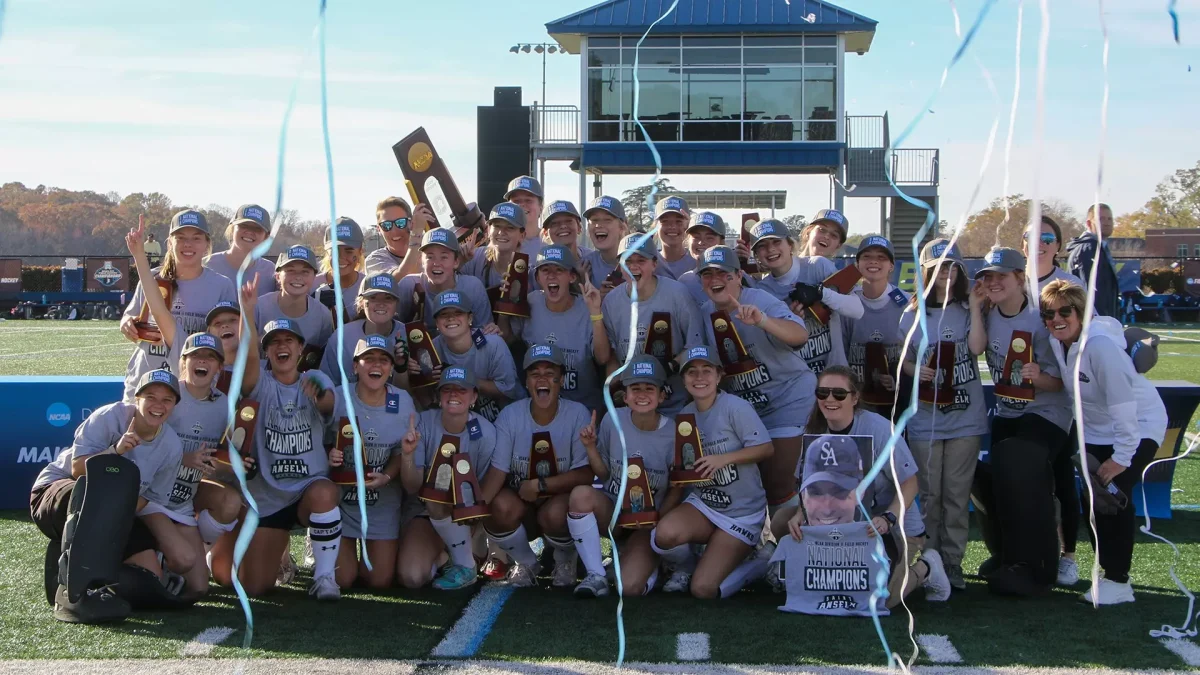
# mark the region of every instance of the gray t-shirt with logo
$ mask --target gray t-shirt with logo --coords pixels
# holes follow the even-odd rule
[[[349,284],[343,284],[342,289],[342,297],[344,316],[349,320],[356,315],[355,304],[363,283],[366,277],[365,273],[359,272],[353,283]],[[322,283],[312,293],[313,297],[319,300],[327,289],[334,289],[333,283]],[[327,308],[330,311],[332,323],[332,308]],[[325,278],[321,274],[318,278]]]
[[[596,288],[600,288],[609,275],[618,267],[619,257],[612,263],[606,262],[603,258],[601,252],[597,250],[589,250],[580,262],[590,264],[590,281]],[[656,269],[656,276],[677,279],[671,268],[660,259]]]
[[[137,385],[142,375],[153,370],[164,369],[176,374],[180,371],[181,352],[188,335],[182,322],[177,319],[174,342],[168,347],[163,343],[138,343],[130,357],[124,381],[123,400],[129,402],[133,401]]]
[[[822,324],[810,311],[804,310],[802,318],[809,334],[808,341],[796,349],[815,373],[819,374],[828,366],[847,364],[843,333],[843,326],[839,314],[833,313],[828,324]],[[787,304],[789,295],[797,283],[820,286],[826,278],[839,271],[833,261],[820,256],[796,257],[790,270],[782,276],[776,277],[767,272],[756,286]]]
[[[173,410],[167,422],[180,438],[184,454],[196,453],[203,445],[217,450],[228,423],[228,398],[214,388],[206,399],[197,399],[191,395],[186,386],[180,384],[180,400]],[[194,512],[193,500],[203,475],[200,471],[181,464],[169,497],[168,509],[181,515],[192,516]]]
[[[774,428],[802,425],[812,411],[816,378],[799,352],[758,327],[746,325],[731,312],[730,319],[749,356],[758,364],[757,368],[746,373],[725,376],[722,384],[728,390],[749,402],[767,427]],[[789,310],[786,304],[764,291],[756,289],[742,289],[739,301],[741,305],[753,305],[759,308],[765,316],[802,325],[803,321]],[[718,341],[711,316],[717,310],[711,299],[701,309],[708,344],[729,353],[731,359],[736,357],[736,346],[731,336]]]
[[[593,355],[593,331],[589,308],[582,298],[574,297],[571,307],[563,312],[556,312],[547,308],[544,291],[537,291],[529,295],[531,316],[527,319],[513,317],[510,322],[512,333],[528,344],[547,343],[554,345],[562,351],[567,367],[561,390],[562,397],[582,403],[590,409],[603,409],[602,384]]]
[[[412,321],[417,308],[415,297],[416,287],[419,283],[424,291],[424,320],[431,335],[437,335],[437,330],[432,313],[435,294],[430,292],[430,284],[423,274],[410,274],[401,279],[397,284],[396,290],[399,297],[397,315],[400,320],[407,323]],[[455,276],[455,287],[447,290],[459,290],[468,301],[472,315],[472,327],[480,328],[492,322],[492,311],[485,287],[479,279],[459,272]]]
[[[495,424],[497,437],[496,448],[491,465],[508,474],[508,486],[516,491],[523,480],[530,479],[531,454],[539,455],[533,459],[534,471],[533,476],[562,474],[588,465],[587,452],[579,438],[579,432],[591,422],[591,412],[581,404],[565,399],[560,399],[557,413],[548,425],[538,425],[531,417],[532,400],[515,401],[502,411]],[[550,451],[535,454],[532,447],[534,433],[549,432]],[[554,461],[554,468],[538,466],[550,459],[552,453]]]
[[[321,414],[312,400],[302,392],[302,385],[307,377],[319,377],[324,388],[333,389],[333,383],[319,371],[308,371],[293,385],[281,384],[269,370],[260,375],[258,383],[250,397],[258,401],[260,405],[254,437],[255,452],[259,473],[249,484],[250,493],[257,502],[260,515],[267,516],[299,500],[308,485],[327,476],[329,465],[324,440],[324,429],[330,420]]]
[[[244,282],[257,277],[257,290],[260,295],[278,290],[275,274],[275,267],[268,259],[260,258],[252,263],[244,278]],[[236,289],[236,280],[238,269],[231,264],[228,257],[228,250],[212,254],[204,261],[204,266],[210,269],[234,283]]]
[[[170,306],[171,312],[177,323],[182,325],[186,335],[206,330],[206,320],[208,312],[220,302],[228,302],[234,305],[240,304],[232,281],[205,266],[197,278],[189,280],[181,280],[177,282],[178,288],[173,291]],[[142,310],[144,299],[140,283],[125,310],[124,315],[136,318]],[[144,349],[148,347],[148,343],[139,343],[137,348]],[[154,268],[156,278],[161,272],[161,268]]]
[[[867,522],[803,527],[803,538],[799,543],[789,536],[783,538],[771,560],[781,563],[780,574],[786,588],[786,603],[778,608],[783,612],[836,616],[871,616],[871,595],[878,585],[877,578],[890,573],[890,565],[885,556],[882,561],[876,559],[877,539],[867,537]],[[882,616],[889,615],[884,594],[875,603],[875,614]]]
[[[938,405],[919,402],[917,410],[907,426],[908,438],[925,442],[983,435],[988,432],[987,412],[976,355],[971,354],[967,344],[970,325],[970,312],[966,303],[952,302],[943,310],[940,304],[931,303],[927,308],[926,320],[931,339],[925,353],[918,356],[917,351],[921,337],[921,330],[915,308],[906,309],[901,318],[900,330],[904,336],[913,329],[913,336],[905,358],[916,365],[915,373],[919,373],[920,366],[927,364],[931,354],[936,357],[939,342],[946,341],[955,343],[955,358],[951,370],[955,397],[952,402]]]
[[[90,414],[76,430],[73,444],[61,451],[55,460],[42,469],[34,483],[33,490],[59,480],[72,478],[71,465],[73,460],[101,453],[114,446],[126,432],[136,412],[135,405],[124,402],[116,402],[98,408]],[[183,451],[180,440],[175,431],[165,423],[152,441],[143,441],[122,456],[134,462],[138,469],[140,478],[139,496],[166,508],[176,478]]]
[[[653,354],[662,359],[670,359],[687,347],[704,343],[704,329],[699,309],[680,282],[664,278],[657,278],[657,286],[650,298],[639,298],[638,306],[636,354],[643,353],[652,317],[656,311],[671,314],[670,329],[672,354]],[[632,312],[632,304],[628,283],[622,283],[606,295],[602,304],[603,321],[611,345],[615,352],[614,357],[618,364],[624,364],[629,349]],[[681,376],[677,374],[667,379],[667,399],[658,411],[669,416],[678,411],[687,399]]]
[[[861,287],[854,289],[853,293],[859,296],[865,311],[863,317],[855,319],[840,314],[840,319],[848,364],[861,378],[865,377],[867,343],[878,343],[884,346],[889,370],[897,386],[900,386],[899,365],[905,334],[899,330],[901,319],[909,302],[909,296],[899,289],[889,285],[886,291],[879,298],[873,299],[866,298]]]
[[[466,352],[459,354],[450,349],[443,336],[434,337],[433,344],[445,366],[456,365],[465,367],[477,380],[492,380],[499,390],[512,401],[524,398],[525,392],[518,376],[511,352],[503,339],[496,335],[484,335],[481,329],[475,329],[472,334],[472,343]],[[472,410],[493,423],[499,415],[502,407],[497,400],[479,393]]]
[[[706,455],[723,454],[771,442],[769,433],[751,405],[739,397],[722,392],[707,411],[699,412],[694,402],[688,404],[679,412],[694,414],[699,432],[702,452]],[[757,464],[730,464],[717,471],[711,482],[698,485],[693,490],[704,504],[715,511],[731,518],[740,518],[764,513],[767,505],[766,496]]]
[[[670,271],[672,278],[679,279],[687,272],[692,271],[697,267],[697,260],[689,253],[685,252],[683,256],[674,262],[668,261],[663,257],[660,256],[658,260],[658,266],[667,268]]]
[[[674,459],[675,426],[670,418],[659,415],[658,426],[654,431],[644,431],[633,425],[631,409],[625,407],[616,409],[615,416],[625,437],[626,455],[631,458],[640,457],[643,462],[656,509],[660,507],[670,486],[668,475]],[[603,490],[613,501],[617,496],[623,471],[621,440],[612,414],[603,417],[597,432],[597,449],[610,473],[609,479],[604,482]]]
[[[364,272],[366,277],[370,277],[382,274],[393,274],[398,266],[402,264],[405,256],[397,256],[392,253],[385,247],[376,250],[367,255],[364,262],[365,268]]]
[[[308,308],[301,317],[293,317],[285,314],[279,307],[280,291],[260,295],[255,308],[255,321],[260,337],[266,324],[274,320],[287,318],[299,328],[305,340],[305,344],[320,347],[326,344],[333,332],[333,318],[330,310],[310,296],[305,296]]]
[[[1057,360],[1051,350],[1049,333],[1039,315],[1036,304],[1026,303],[1016,316],[1010,317],[1003,314],[998,307],[993,307],[984,318],[988,341],[986,356],[993,383],[1001,383],[1004,366],[1012,340],[1013,331],[1024,331],[1032,335],[1032,345],[1026,345],[1025,352],[1019,356],[1027,362],[1032,348],[1032,358],[1046,375],[1061,378]],[[1015,418],[1027,414],[1035,414],[1066,430],[1070,428],[1074,416],[1068,392],[1064,391],[1057,392],[1035,391],[1034,400],[1029,402],[996,395],[995,416],[1003,418]],[[1014,366],[1013,373],[1018,384],[1020,380],[1019,367]]]
[[[348,390],[352,397],[365,459],[364,478],[372,471],[381,471],[391,458],[401,453],[401,439],[407,433],[410,417],[416,411],[409,393],[388,384],[384,406],[368,406],[360,400],[353,384]],[[358,539],[394,539],[399,536],[402,493],[401,483],[397,478],[377,490],[364,489],[368,526],[365,538],[361,529],[357,485],[342,485],[341,505],[343,536]],[[339,432],[338,426],[342,417],[348,417],[347,389],[339,386],[334,391],[336,399],[332,421],[334,438]],[[356,459],[353,452],[346,452],[346,468],[354,466]]]

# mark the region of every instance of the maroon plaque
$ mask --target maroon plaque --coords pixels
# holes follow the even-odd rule
[[[758,364],[748,353],[729,314],[724,311],[718,310],[709,315],[716,342],[716,350],[722,363],[726,376],[737,375],[749,372],[757,368]]]
[[[644,346],[644,353],[664,361],[674,357],[672,334],[672,318],[670,312],[653,312],[647,330]]]
[[[452,520],[457,523],[487,517],[490,513],[490,509],[486,502],[482,500],[480,487],[468,453],[464,452],[459,452],[452,457],[453,465],[453,501]]]
[[[695,469],[695,463],[704,456],[694,414],[677,414],[674,421],[676,427],[674,460],[673,467],[669,473],[669,480],[671,485],[685,485],[710,482],[699,470]]]
[[[891,404],[894,400],[894,392],[887,389],[880,383],[879,378],[885,375],[890,375],[895,378],[887,358],[886,345],[879,342],[869,342],[864,345],[865,354],[864,358],[863,387],[861,398],[863,402],[872,405],[884,405]]]
[[[654,526],[658,520],[658,516],[643,459],[638,456],[629,458],[626,470],[626,490],[617,522],[619,526],[634,529],[649,528]]]
[[[741,220],[740,240],[749,248],[753,247],[750,232],[753,228],[761,220],[758,212],[747,213],[742,215]],[[742,261],[741,266],[743,271],[749,274],[758,274],[761,270],[753,254],[749,258]]]
[[[409,373],[409,384],[411,389],[422,388],[436,384],[437,379],[433,375],[433,370],[443,364],[432,342],[432,338],[423,321],[417,320],[405,325],[409,358],[414,360],[420,365],[420,373]]]
[[[419,127],[393,146],[393,151],[405,177],[410,183],[417,202],[427,204],[434,213],[437,227],[455,227],[457,238],[461,241],[472,235],[484,225],[484,217],[476,205],[466,203],[423,127]]]
[[[447,434],[442,437],[428,469],[425,482],[418,492],[418,497],[422,500],[451,505],[455,503],[451,492],[454,486],[453,465],[452,458],[458,453],[460,445],[458,437]]]
[[[941,405],[949,404],[954,401],[955,397],[953,386],[953,369],[955,358],[955,342],[941,341],[933,351],[925,365],[935,370],[934,380],[921,383],[918,388],[918,395],[920,402]]]
[[[223,437],[214,455],[214,460],[225,465],[232,465],[229,450],[230,439],[237,450],[242,457],[246,457],[253,446],[253,437],[256,425],[259,408],[259,402],[252,399],[241,399],[236,406],[237,413],[235,417],[232,435],[232,439],[227,435]]]
[[[556,456],[550,432],[546,431],[532,433],[527,479],[532,480],[547,479],[558,474]],[[539,493],[539,498],[550,496],[547,494]]]
[[[346,417],[341,417],[338,423],[337,429],[336,448],[343,453],[343,461],[339,466],[330,468],[329,479],[334,483],[340,485],[353,485],[357,483],[354,458],[352,455],[354,451],[354,434],[350,419]],[[358,461],[366,471],[365,452],[360,446]]]
[[[847,265],[846,267],[831,275],[822,282],[823,287],[832,289],[841,294],[849,294],[861,278],[862,274],[855,265]],[[831,310],[822,303],[816,303],[808,309],[822,325],[828,325],[831,315]]]
[[[1035,396],[1035,389],[1031,379],[1022,379],[1021,372],[1024,365],[1033,361],[1033,338],[1032,333],[1025,331],[1013,331],[1008,351],[999,380],[994,383],[994,395],[1020,401],[1033,401]]]
[[[530,268],[528,253],[515,252],[504,278],[504,282],[500,287],[498,298],[493,304],[493,309],[495,314],[505,315],[526,318],[530,316],[531,309],[528,301]]]
[[[143,306],[134,324],[139,341],[155,343],[162,341],[162,336],[158,327],[153,321],[148,303],[144,302]],[[156,278],[156,285],[168,308],[171,308],[173,294],[172,281]]]

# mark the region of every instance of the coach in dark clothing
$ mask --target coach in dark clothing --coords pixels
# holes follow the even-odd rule
[[[1083,281],[1087,286],[1090,282],[1093,264],[1099,259],[1099,268],[1096,272],[1094,308],[1097,314],[1112,317],[1120,320],[1121,295],[1115,265],[1107,244],[1113,230],[1113,218],[1111,208],[1106,204],[1100,204],[1098,217],[1096,213],[1096,205],[1089,207],[1086,225],[1087,231],[1070,241],[1066,248],[1068,255],[1068,270]],[[1104,241],[1102,246],[1096,232],[1101,234]]]

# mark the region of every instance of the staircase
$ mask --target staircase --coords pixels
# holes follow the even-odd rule
[[[898,259],[907,260],[912,258],[911,242],[924,224],[927,214],[925,210],[912,205],[899,196],[889,198],[890,218],[884,228],[884,236],[891,240]],[[936,220],[935,225],[921,242],[919,248],[936,237]],[[926,201],[935,211],[935,217],[938,207],[937,198],[924,198],[919,201]]]

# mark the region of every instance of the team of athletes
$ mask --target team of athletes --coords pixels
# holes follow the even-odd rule
[[[731,249],[724,220],[671,195],[656,203],[657,240],[632,232],[619,199],[599,196],[582,213],[569,201],[545,203],[539,182],[523,175],[491,211],[479,246],[435,227],[429,207],[390,197],[378,203],[376,226],[386,246],[364,257],[362,228],[346,217],[331,225],[338,246],[321,256],[302,245],[254,262],[239,289],[235,271],[272,230],[268,211],[254,204],[239,208],[227,229],[228,251],[211,253],[212,234],[202,214],[188,210],[174,215],[161,268],[151,269],[140,228],[126,238],[142,280],[120,325],[134,346],[122,401],[97,409],[77,430],[74,443],[40,474],[30,498],[34,520],[48,537],[47,590],[63,620],[84,620],[129,609],[110,583],[66,579],[86,511],[80,483],[98,454],[131,459],[140,477],[129,535],[119,547],[121,561],[152,573],[171,597],[193,599],[233,580],[234,545],[248,511],[224,451],[227,432],[247,439],[242,464],[260,519],[236,574],[249,595],[262,595],[295,575],[287,544],[293,527],[307,527],[313,565],[312,595],[334,601],[349,586],[463,589],[485,576],[517,586],[535,586],[546,569],[551,584],[586,598],[607,595],[615,582],[627,593],[688,592],[700,598],[727,597],[762,575],[777,537],[802,537],[803,526],[823,524],[818,496],[845,500],[854,490],[804,474],[804,434],[871,436],[880,453],[915,379],[950,396],[919,405],[867,508],[873,533],[887,537],[897,570],[908,569],[931,601],[966,587],[962,567],[972,490],[988,520],[992,557],[982,571],[995,591],[1026,596],[1078,578],[1073,561],[1079,496],[1060,479],[1072,469],[1072,388],[1061,378],[1083,359],[1084,430],[1102,482],[1128,492],[1164,437],[1162,403],[1129,361],[1120,332],[1080,347],[1081,282],[1055,266],[1063,235],[1049,217],[1023,250],[1037,252],[1041,297],[1029,296],[1022,251],[995,248],[972,283],[957,248],[937,239],[922,250],[917,287],[927,289],[925,322],[919,321],[916,299],[890,283],[896,262],[891,242],[877,235],[862,240],[854,261],[863,281],[846,294],[821,283],[838,270],[831,259],[846,241],[848,222],[837,210],[821,210],[796,240],[778,220],[764,220]],[[1132,504],[1100,517],[1106,582],[1087,594],[1102,604],[1131,601]],[[601,553],[623,474],[633,477],[636,468],[650,494],[638,487],[638,508],[654,510],[653,526],[618,530],[622,577],[615,580]],[[977,366],[981,353],[999,381],[1015,330],[1033,336],[1018,378],[1036,387],[1031,401],[1000,397],[990,418]],[[676,465],[680,414],[695,422],[701,450],[684,468]],[[493,311],[492,302],[527,284],[528,317]],[[354,481],[332,481],[360,461],[365,479],[365,528]],[[991,434],[992,459],[984,485],[975,480],[980,440]],[[605,413],[603,379],[620,367],[616,413]],[[363,454],[340,442],[352,407]],[[529,257],[528,275],[507,275],[518,252]],[[346,323],[336,329],[335,282],[340,282]],[[235,354],[250,344],[240,379],[233,376]],[[916,353],[922,325],[930,331],[930,350]],[[86,494],[103,489],[107,476],[90,476]],[[469,469],[473,482],[450,477]],[[690,482],[672,478],[686,467]]]

